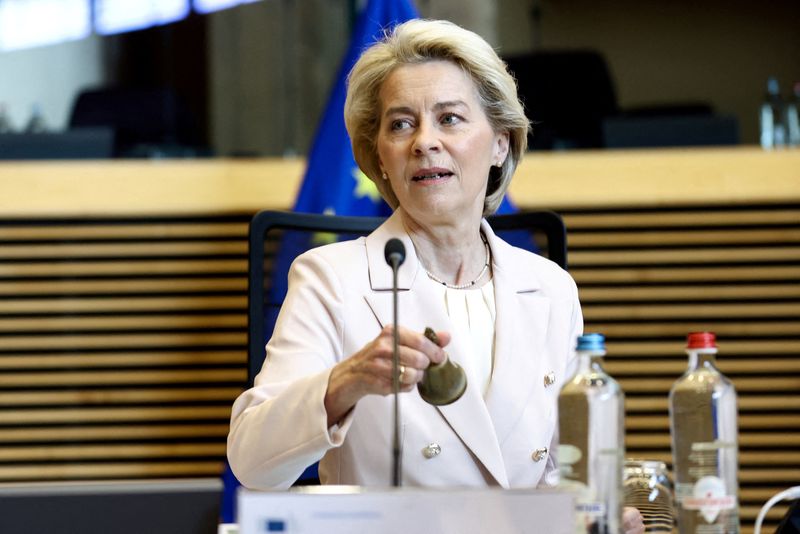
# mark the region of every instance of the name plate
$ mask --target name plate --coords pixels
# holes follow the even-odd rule
[[[509,490],[497,489],[367,488],[348,486],[316,486],[296,488],[289,491],[261,492],[241,489],[238,496],[238,521],[241,534],[303,533],[332,534],[384,533],[447,534],[509,534],[513,533],[574,534],[574,500],[572,494],[551,490],[521,489]]]

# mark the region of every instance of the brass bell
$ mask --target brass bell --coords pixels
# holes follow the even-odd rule
[[[425,372],[422,381],[418,383],[418,391],[423,400],[430,404],[439,406],[451,404],[460,398],[466,389],[467,381],[464,369],[448,357],[443,362],[430,365]],[[426,327],[424,335],[436,345],[440,345],[438,337],[432,328]]]

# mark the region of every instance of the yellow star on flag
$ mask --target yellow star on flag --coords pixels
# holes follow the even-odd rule
[[[352,175],[356,182],[356,186],[354,192],[354,196],[357,198],[362,198],[367,197],[374,202],[380,202],[382,198],[374,182],[367,177],[357,166],[352,171]]]
[[[319,246],[336,242],[338,239],[338,234],[330,232],[315,232],[312,237],[311,240],[314,246]],[[329,215],[335,215],[335,210],[331,207],[327,207],[323,212],[324,214]]]

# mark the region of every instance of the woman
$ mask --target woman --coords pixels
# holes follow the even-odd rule
[[[319,460],[322,483],[388,486],[392,422],[392,274],[383,257],[384,244],[393,236],[403,241],[408,255],[399,270],[400,370],[402,412],[403,480],[406,485],[531,487],[555,484],[556,399],[583,324],[576,287],[569,275],[549,260],[510,246],[495,236],[483,217],[495,211],[526,148],[528,121],[517,98],[515,82],[490,46],[477,35],[444,21],[406,22],[364,53],[350,73],[345,119],[357,163],[395,210],[387,222],[367,238],[317,248],[299,257],[291,268],[288,293],[255,386],[234,403],[228,449],[231,468],[244,485],[255,488],[287,488],[307,466]],[[453,404],[437,408],[422,401],[415,388],[429,365],[445,360],[444,348],[467,371],[468,385],[464,396]],[[427,325],[437,331],[441,347],[422,336]]]

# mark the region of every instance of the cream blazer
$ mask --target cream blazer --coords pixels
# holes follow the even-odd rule
[[[452,326],[434,282],[426,276],[397,212],[368,237],[316,248],[298,257],[290,269],[288,294],[279,315],[274,334],[267,345],[265,363],[253,386],[234,402],[227,451],[232,470],[244,486],[257,489],[288,488],[308,465],[320,460],[320,478],[323,483],[386,486],[391,484],[393,415],[393,396],[365,396],[339,425],[328,428],[324,398],[331,368],[375,338],[383,326],[392,323],[392,273],[384,258],[384,245],[393,236],[405,243],[406,258],[399,270],[399,325],[422,332],[426,326],[452,332]],[[495,358],[491,384],[484,398],[475,384],[469,384],[463,397],[449,406],[435,407],[423,402],[416,391],[400,394],[403,485],[442,487],[531,487],[556,483],[557,397],[561,386],[571,374],[576,338],[582,331],[582,317],[575,283],[563,269],[546,259],[503,242],[483,220],[482,227],[490,245],[496,305]],[[465,339],[453,339],[446,349],[455,362],[463,359]],[[432,456],[436,444],[440,452]]]

